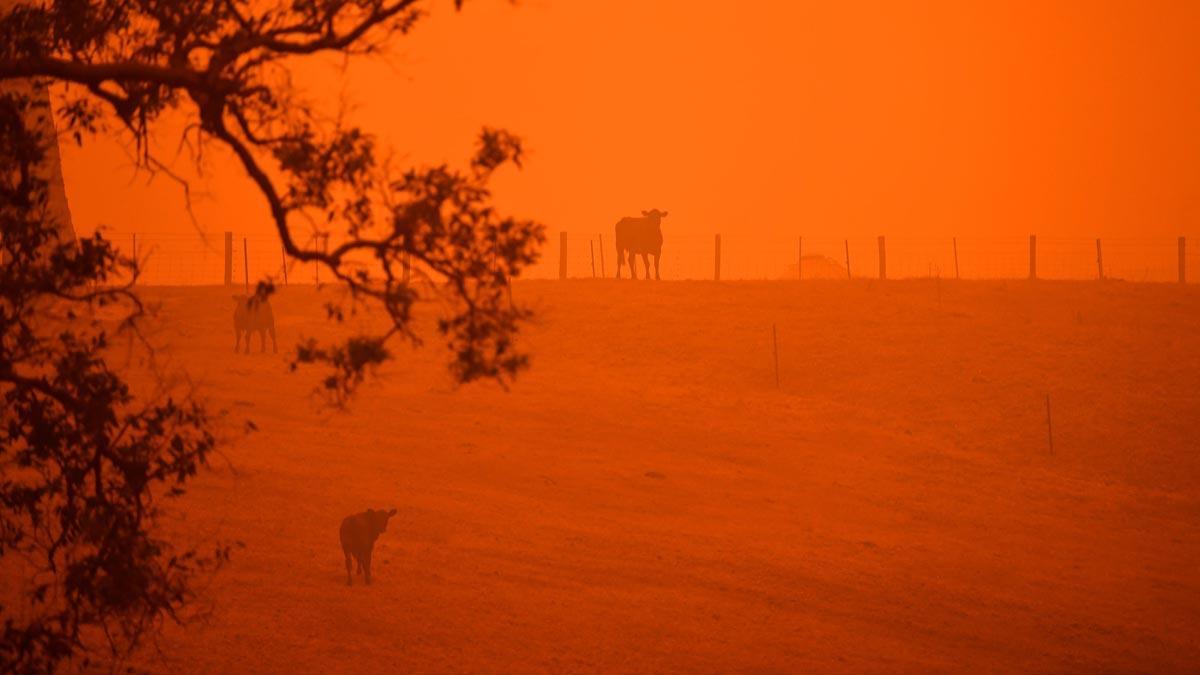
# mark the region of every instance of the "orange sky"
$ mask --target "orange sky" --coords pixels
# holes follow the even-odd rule
[[[608,232],[618,217],[654,207],[670,210],[666,235],[728,233],[764,236],[952,235],[1172,236],[1200,231],[1200,3],[1188,1],[972,2],[703,3],[688,0],[529,0],[514,6],[499,0],[473,0],[457,15],[448,0],[431,4],[433,15],[383,61],[356,63],[341,86],[330,64],[315,64],[308,73],[314,99],[344,91],[356,105],[355,118],[411,161],[465,161],[480,125],[505,126],[525,137],[530,153],[526,170],[503,175],[496,185],[501,206],[516,214],[540,219],[553,231]],[[66,151],[66,180],[79,231],[105,223],[119,232],[191,232],[174,185],[162,179],[147,187],[111,141]],[[264,209],[238,168],[218,157],[200,187],[212,195],[196,209],[208,231],[270,232]]]

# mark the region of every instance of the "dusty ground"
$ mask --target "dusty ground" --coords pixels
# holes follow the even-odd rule
[[[198,482],[169,524],[185,540],[242,539],[246,546],[210,588],[212,618],[168,633],[143,664],[159,672],[926,671],[1184,672],[1200,662],[1200,289],[1115,283],[931,282],[703,283],[525,282],[515,294],[541,311],[523,344],[535,353],[534,367],[508,394],[493,386],[451,387],[436,340],[383,371],[346,413],[327,410],[311,394],[318,372],[286,373],[283,355],[234,355],[226,289],[151,289],[165,322],[157,337],[227,417],[228,460]],[[342,516],[371,507],[394,507],[400,512],[377,546],[375,585],[346,587],[336,530]],[[327,331],[315,290],[290,287],[274,302],[282,346]],[[778,328],[781,386],[774,386],[771,324]],[[1045,395],[1054,408],[1054,452],[1048,450]],[[247,417],[261,428],[247,437],[237,431]]]

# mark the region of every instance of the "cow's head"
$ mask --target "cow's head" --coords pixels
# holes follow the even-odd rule
[[[373,531],[381,533],[386,531],[388,520],[397,513],[397,509],[391,509],[390,511],[369,509],[367,512],[367,518]]]
[[[658,220],[665,217],[669,214],[664,211],[660,211],[657,209],[653,209],[649,211],[643,210],[642,212],[642,216]]]

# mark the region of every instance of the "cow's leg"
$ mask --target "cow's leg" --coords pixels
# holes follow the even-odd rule
[[[345,564],[347,575],[347,585],[352,585],[352,571],[353,569],[352,556],[349,550],[344,549],[345,560]]]
[[[628,253],[628,263],[630,270],[631,279],[636,280],[637,278],[637,253],[631,250]]]
[[[252,335],[251,329],[247,329],[243,331],[244,339],[244,353],[249,354],[250,352],[250,346]]]
[[[264,329],[259,330],[260,338],[260,353],[265,353],[265,344],[268,330]]]
[[[661,255],[661,251],[660,251],[654,255],[655,277],[656,280],[661,280],[659,268],[660,261]]]
[[[241,336],[241,331],[235,327],[235,353],[240,352]]]
[[[645,267],[645,277],[648,281],[651,277],[650,263],[649,260],[650,254],[646,253],[642,253],[642,260]]]
[[[617,250],[617,257],[616,278],[619,279],[621,278],[621,269],[623,261],[624,256],[624,252],[619,247]]]
[[[272,324],[269,328],[270,335],[272,340],[273,349],[273,353],[277,353],[278,351],[276,335],[275,329]]]

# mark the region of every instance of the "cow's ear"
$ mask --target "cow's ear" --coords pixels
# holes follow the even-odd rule
[[[660,217],[666,217],[668,214],[668,212],[661,212]]]
[[[641,212],[643,216],[649,216],[651,215],[649,211],[643,210]]]

